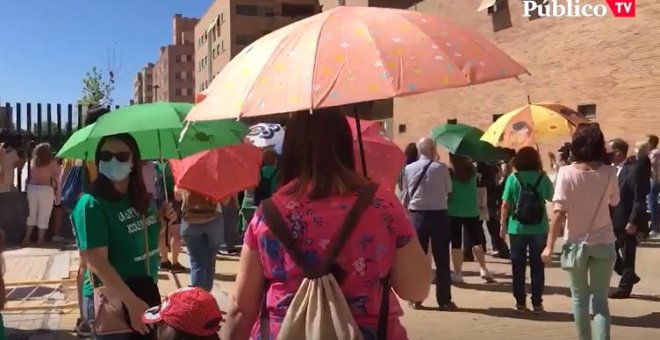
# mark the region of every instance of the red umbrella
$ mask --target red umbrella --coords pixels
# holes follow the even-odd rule
[[[385,136],[380,122],[374,121],[361,120],[360,124],[367,171],[367,176],[373,181],[379,183],[388,189],[393,191],[405,162],[405,156],[399,147]],[[354,141],[354,154],[357,171],[362,172],[362,163],[360,157],[360,149],[355,120],[348,119],[353,135]]]
[[[249,144],[242,144],[219,148],[198,153],[180,160],[173,159],[169,161],[176,186],[199,194],[218,201],[247,188],[256,187],[259,181],[259,174],[262,157],[262,150]]]

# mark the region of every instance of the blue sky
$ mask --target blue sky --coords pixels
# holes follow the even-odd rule
[[[154,62],[158,56],[160,46],[172,43],[172,17],[176,13],[194,17],[200,17],[213,0],[0,0],[0,98],[0,102],[11,102],[74,103],[80,98],[83,76],[95,65],[105,72],[111,62],[113,48],[115,52],[115,66],[122,66],[116,74],[117,82],[113,97],[116,104],[125,105],[132,99],[133,80],[136,73],[148,62]]]

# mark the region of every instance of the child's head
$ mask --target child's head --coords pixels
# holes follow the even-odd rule
[[[218,334],[222,317],[221,312],[214,297],[208,292],[202,289],[196,288],[183,288],[172,293],[166,298],[160,306],[152,308],[146,311],[143,317],[143,321],[148,324],[156,324],[157,339],[170,340],[182,340],[186,339],[203,340],[208,340],[219,339]]]

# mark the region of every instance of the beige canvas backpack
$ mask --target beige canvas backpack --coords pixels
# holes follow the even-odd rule
[[[337,280],[343,271],[336,263],[336,258],[343,248],[364,212],[372,201],[379,185],[370,184],[362,190],[339,230],[334,236],[321,260],[320,265],[312,267],[306,264],[302,253],[275,204],[269,199],[262,202],[262,207],[269,229],[280,241],[297,266],[302,269],[305,277],[297,291],[288,309],[280,329],[277,339],[340,340],[362,340],[363,336],[353,316]],[[386,339],[387,317],[389,313],[389,296],[390,288],[388,279],[384,279],[383,298],[381,305],[379,323],[379,339]],[[268,321],[264,303],[262,310],[261,339],[269,339]]]

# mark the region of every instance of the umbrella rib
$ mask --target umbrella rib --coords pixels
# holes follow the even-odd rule
[[[311,81],[310,102],[310,110],[315,109],[314,96],[315,91],[314,90],[316,82],[316,66],[317,62],[318,52],[320,46],[319,42],[323,31],[327,23],[330,19],[334,15],[336,11],[332,11],[334,12],[329,13],[325,21],[322,22],[317,35],[316,44],[314,51],[314,55],[313,64],[311,72],[312,72]],[[322,96],[324,102],[327,97],[331,91],[327,91],[328,93]],[[336,80],[332,83],[336,83]]]

